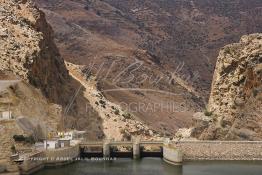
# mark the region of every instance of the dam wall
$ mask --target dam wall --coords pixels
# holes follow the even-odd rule
[[[110,156],[110,145],[132,145],[133,149],[133,158],[135,159],[140,158],[141,145],[157,145],[161,147],[163,151],[161,156],[158,157],[162,158],[163,156],[163,160],[169,163],[177,165],[182,165],[184,161],[207,160],[262,160],[262,141],[180,141],[156,142],[151,141],[149,142],[143,142],[135,144],[131,142],[119,142],[107,144],[99,143],[95,143],[95,146],[99,146],[103,148],[103,153],[104,157]],[[67,164],[72,162],[79,157],[81,147],[94,146],[94,143],[82,143],[82,144],[71,147],[64,148],[52,150],[46,150],[29,156],[19,167],[23,175],[24,174],[29,174],[43,168],[47,166],[57,166]]]

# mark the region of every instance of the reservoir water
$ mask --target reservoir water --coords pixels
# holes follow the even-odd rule
[[[158,158],[145,158],[140,160],[136,161],[129,159],[119,159],[112,161],[82,161],[78,162],[65,166],[57,168],[47,169],[41,170],[33,175],[262,175],[262,161],[204,161],[184,162],[183,166],[173,166],[166,163],[162,160]]]

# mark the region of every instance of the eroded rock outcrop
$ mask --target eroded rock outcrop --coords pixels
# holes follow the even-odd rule
[[[56,46],[53,41],[53,32],[50,26],[48,25],[42,12],[36,8],[30,0],[0,0],[0,46],[0,56],[1,60],[0,65],[0,70],[5,71],[10,71],[22,78],[41,90],[51,101],[56,102],[63,103],[64,101],[62,94],[64,94],[66,90],[65,85],[69,78],[69,76],[62,59]]]
[[[0,0],[0,56],[1,60],[0,65],[0,72],[12,74],[17,76],[17,79],[21,79],[31,86],[32,84],[32,89],[40,89],[44,99],[43,100],[47,99],[47,103],[53,103],[59,105],[62,109],[60,114],[64,117],[66,121],[58,127],[72,128],[84,130],[90,127],[88,126],[90,125],[97,127],[90,132],[90,136],[96,136],[96,133],[102,134],[101,128],[98,121],[99,117],[95,111],[90,106],[88,101],[83,97],[82,90],[79,88],[80,84],[70,76],[63,60],[54,42],[53,31],[51,27],[46,21],[44,13],[37,8],[31,0]],[[24,106],[24,110],[30,110],[33,104],[26,104],[21,97],[21,102]],[[38,110],[48,118],[48,112],[41,110],[37,107],[34,108]],[[15,113],[18,115],[28,116],[27,112],[18,112]],[[11,104],[11,108],[20,109],[16,106]],[[32,95],[32,101],[39,101]],[[55,111],[51,111],[51,113],[55,113]]]
[[[238,44],[237,43],[225,46],[220,52],[217,63],[214,75],[211,94],[209,100],[208,109],[205,113],[210,116],[211,119],[210,124],[203,127],[205,125],[197,125],[195,132],[196,136],[202,139],[207,139],[248,140],[262,140],[262,34],[253,34],[251,35],[243,36]]]

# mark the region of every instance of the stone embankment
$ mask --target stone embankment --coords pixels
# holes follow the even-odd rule
[[[183,160],[262,160],[262,141],[179,141],[181,142],[173,143],[176,148],[180,150],[183,154]]]
[[[43,151],[30,155],[29,156],[25,158],[25,160],[19,167],[21,174],[31,174],[47,166],[58,166],[67,164],[73,162],[75,158],[77,158],[79,155],[79,145],[76,145],[76,146],[65,148],[57,149],[53,150],[49,150]]]

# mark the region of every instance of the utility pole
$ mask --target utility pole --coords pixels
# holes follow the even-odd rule
[[[11,71],[11,58],[9,56],[8,65],[9,71]]]
[[[10,101],[8,104],[8,115],[9,119],[11,119],[10,106]]]
[[[66,114],[62,115],[62,131],[64,134],[65,130],[65,115]]]
[[[47,125],[45,123],[45,128],[46,132],[45,137],[45,147],[47,151]]]

